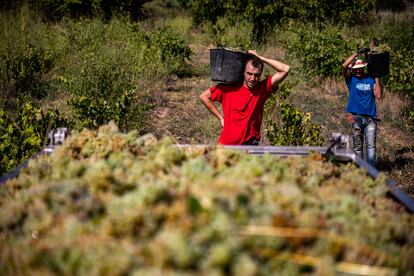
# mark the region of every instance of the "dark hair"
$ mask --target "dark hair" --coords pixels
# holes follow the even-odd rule
[[[264,66],[263,62],[256,56],[254,55],[249,55],[246,59],[244,65],[244,71],[246,70],[246,66],[249,61],[251,61],[252,66],[256,68],[260,68],[262,71]]]

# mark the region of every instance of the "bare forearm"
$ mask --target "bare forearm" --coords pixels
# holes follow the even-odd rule
[[[343,74],[346,79],[350,78],[351,77],[351,73],[349,67],[349,66],[352,62],[358,55],[358,53],[354,53],[346,59],[342,66],[343,70]]]
[[[290,66],[289,65],[282,62],[278,61],[274,59],[267,58],[260,55],[255,51],[250,50],[249,53],[256,55],[261,61],[267,64],[275,69],[280,72],[289,72],[290,68]]]
[[[257,52],[253,50],[248,50],[249,53],[254,55],[258,58],[263,62],[267,64],[278,71],[272,76],[272,86],[274,86],[278,84],[283,81],[283,80],[288,74],[290,70],[290,66],[289,65],[279,61],[261,56]]]
[[[223,121],[223,117],[221,113],[210,98],[210,94],[209,90],[207,90],[202,94],[200,95],[200,99],[202,102],[211,113],[221,122]]]
[[[358,53],[354,53],[350,56],[349,56],[343,64],[342,67],[345,69],[349,68],[348,67],[352,62],[358,55]]]
[[[376,78],[375,79],[374,94],[377,100],[380,100],[381,99],[382,91],[382,87],[379,81],[379,78],[378,77]]]
[[[223,120],[223,116],[222,115],[218,109],[214,104],[213,102],[207,102],[203,101],[203,103],[207,108],[219,121]]]
[[[264,57],[259,57],[263,62],[269,65],[275,69],[280,72],[283,72],[288,73],[290,70],[290,66],[282,62],[272,59]]]

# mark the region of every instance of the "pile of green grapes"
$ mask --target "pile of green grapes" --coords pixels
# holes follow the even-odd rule
[[[158,140],[151,135],[141,136],[134,132],[120,133],[115,125],[104,125],[97,131],[86,130],[72,135],[50,155],[31,161],[18,177],[0,186],[0,270],[2,275],[55,275],[270,275],[281,274],[295,275],[312,273],[330,275],[340,272],[400,275],[414,274],[414,216],[408,213],[387,195],[384,174],[375,180],[352,164],[333,164],[316,153],[306,157],[282,158],[270,155],[254,156],[216,146],[179,148],[168,138]]]

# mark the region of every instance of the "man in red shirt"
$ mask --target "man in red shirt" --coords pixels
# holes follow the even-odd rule
[[[219,84],[208,89],[201,94],[200,98],[204,105],[217,117],[221,124],[222,128],[222,132],[219,138],[219,143],[225,145],[257,145],[260,140],[260,132],[265,102],[272,92],[277,90],[277,87],[288,74],[290,70],[290,66],[281,62],[261,56],[254,50],[247,51],[251,56],[247,61],[245,66],[243,83],[238,85],[231,85]],[[260,80],[263,69],[263,62],[276,69],[276,73],[263,80]],[[215,101],[220,102],[222,106],[222,114],[214,104]]]

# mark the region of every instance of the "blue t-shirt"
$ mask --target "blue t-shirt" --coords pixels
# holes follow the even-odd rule
[[[350,112],[360,114],[368,115],[376,118],[376,108],[374,91],[374,87],[375,81],[372,77],[366,76],[360,79],[354,76],[347,80],[347,84],[349,91],[349,98],[347,107],[345,112]]]

